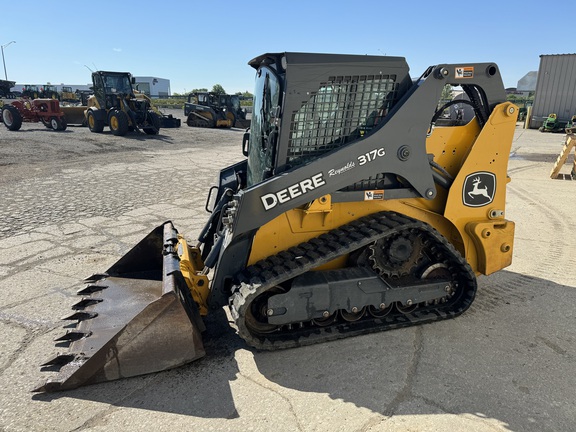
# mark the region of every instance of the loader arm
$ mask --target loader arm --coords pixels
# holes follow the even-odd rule
[[[475,85],[482,88],[491,107],[506,100],[496,66],[492,64],[456,65],[440,65],[431,67],[393,108],[377,129],[367,136],[322,156],[310,163],[296,169],[284,172],[250,188],[240,191],[235,198],[234,216],[230,218],[232,238],[261,226],[290,209],[312,201],[320,197],[381,173],[391,173],[405,180],[406,197],[414,195],[426,199],[435,199],[437,186],[434,181],[434,172],[429,161],[435,156],[426,154],[426,137],[443,88],[447,84],[460,85],[454,73],[459,68],[471,68],[478,72],[466,81],[467,86]]]

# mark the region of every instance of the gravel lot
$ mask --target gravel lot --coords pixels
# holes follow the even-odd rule
[[[184,235],[193,239],[207,218],[203,207],[208,189],[215,182],[219,169],[241,160],[242,129],[210,130],[188,128],[163,129],[158,136],[135,134],[117,138],[110,133],[92,134],[87,128],[71,127],[62,133],[26,123],[19,132],[10,132],[0,124],[0,293],[0,431],[220,430],[343,431],[573,431],[576,420],[574,400],[576,343],[576,282],[572,222],[576,209],[573,181],[548,178],[565,137],[517,127],[509,167],[507,217],[517,223],[514,262],[508,269],[479,279],[479,296],[469,311],[456,320],[337,341],[321,345],[277,352],[258,353],[242,344],[223,314],[211,316],[206,344],[208,355],[198,362],[171,371],[86,387],[58,394],[36,396],[29,392],[45,376],[37,366],[56,352],[52,340],[62,333],[60,317],[68,314],[81,278],[105,269],[157,225],[170,218]],[[571,172],[567,163],[561,173]]]
[[[203,198],[207,192],[208,182],[198,189],[190,187],[189,181],[194,181],[201,172],[214,182],[220,168],[241,158],[240,147],[243,131],[239,129],[204,130],[185,126],[183,113],[179,110],[163,110],[167,113],[183,119],[183,128],[161,129],[159,135],[153,136],[135,132],[122,137],[116,137],[106,128],[102,134],[91,133],[86,127],[71,126],[65,131],[56,131],[46,128],[40,123],[24,123],[20,131],[12,132],[0,125],[0,187],[6,203],[0,209],[0,238],[29,232],[47,221],[63,222],[89,216],[116,217],[134,208],[159,203],[167,194],[183,197],[199,194]],[[170,166],[154,169],[144,175],[129,175],[137,166],[153,160],[158,152],[167,152],[173,155],[185,154],[184,158],[189,158],[190,168],[176,175]],[[120,161],[128,173],[119,182],[117,176],[97,175],[79,182],[69,171],[83,170],[88,178],[89,170],[97,170]],[[58,190],[40,200],[34,199],[38,194],[38,187],[46,181],[53,182],[56,175],[60,183]],[[202,152],[190,154],[190,150],[196,148]],[[216,150],[209,155],[203,153],[207,150]],[[206,160],[216,156],[216,161]]]

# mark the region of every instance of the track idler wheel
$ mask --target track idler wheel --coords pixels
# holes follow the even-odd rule
[[[275,331],[280,327],[277,325],[268,323],[267,316],[268,313],[267,308],[267,303],[269,298],[274,295],[284,293],[285,289],[280,286],[276,286],[258,296],[252,303],[246,315],[246,326],[256,333],[261,334],[271,333]]]

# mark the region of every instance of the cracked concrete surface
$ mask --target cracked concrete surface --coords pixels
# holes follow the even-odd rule
[[[163,131],[160,137],[119,136],[90,134],[87,129],[71,128],[60,135],[26,123],[21,133],[11,133],[0,126],[0,154],[4,165],[0,175],[0,389],[0,431],[214,430],[297,431],[573,431],[576,420],[574,403],[576,338],[576,299],[571,222],[576,209],[573,198],[576,182],[549,180],[548,175],[560,149],[564,137],[517,129],[509,171],[512,180],[508,188],[507,217],[517,223],[514,262],[510,268],[479,280],[479,294],[469,312],[454,320],[278,352],[255,352],[244,345],[228,324],[223,310],[208,319],[207,356],[198,362],[167,372],[90,386],[58,394],[33,396],[29,390],[46,377],[37,366],[56,351],[52,340],[62,332],[60,317],[67,314],[83,277],[104,270],[156,226],[170,218],[186,237],[194,239],[206,220],[205,197],[220,168],[240,160],[241,130],[199,130],[186,127]]]
[[[422,353],[422,327],[418,327],[414,329],[414,339],[412,353],[412,357],[407,365],[404,384],[401,390],[396,395],[392,402],[383,409],[382,413],[390,418],[395,415],[400,405],[405,402],[413,396],[413,387]]]

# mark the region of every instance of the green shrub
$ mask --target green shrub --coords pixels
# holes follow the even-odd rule
[[[184,98],[167,98],[163,99],[152,99],[152,104],[157,107],[160,108],[183,109],[186,99]]]

